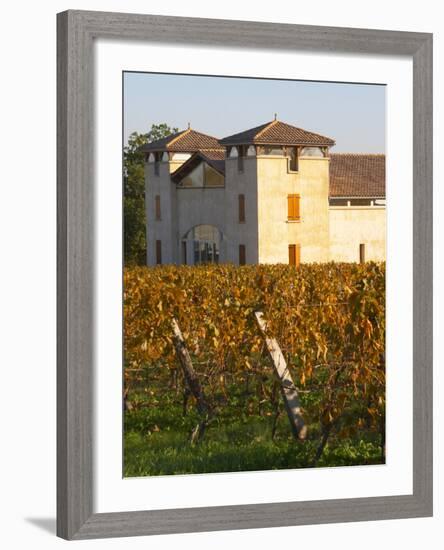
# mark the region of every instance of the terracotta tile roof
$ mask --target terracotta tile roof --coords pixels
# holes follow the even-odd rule
[[[325,146],[331,146],[336,143],[333,139],[287,124],[277,120],[274,120],[265,124],[224,138],[220,140],[220,145],[253,144],[278,145],[302,145]]]
[[[224,161],[225,159],[225,148],[220,148],[218,149],[207,149],[202,151],[202,156],[203,156],[207,159],[213,160],[216,161]]]
[[[341,197],[384,198],[386,194],[385,191],[385,154],[355,154],[345,153],[343,154],[331,154],[330,159],[330,197]]]
[[[223,152],[224,150],[217,139],[213,137],[196,131],[192,129],[185,130],[145,145],[140,149],[145,152],[156,151],[191,152],[202,150],[215,149]]]

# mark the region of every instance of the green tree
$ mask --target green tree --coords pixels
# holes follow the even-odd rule
[[[124,261],[125,265],[144,265],[146,261],[146,227],[145,204],[144,159],[144,153],[140,150],[143,145],[155,141],[178,131],[178,128],[170,128],[166,123],[153,124],[150,131],[144,135],[134,131],[128,138],[128,143],[123,152],[124,178]]]

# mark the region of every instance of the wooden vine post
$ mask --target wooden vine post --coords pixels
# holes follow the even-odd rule
[[[177,357],[182,368],[186,384],[190,392],[196,400],[197,409],[202,419],[193,431],[191,441],[193,443],[199,442],[203,436],[209,420],[210,412],[210,408],[206,400],[197,375],[196,374],[188,351],[182,333],[176,320],[174,317],[172,321],[173,335],[173,339]]]
[[[288,418],[294,435],[298,440],[305,440],[307,433],[307,428],[303,419],[297,388],[295,386],[280,347],[276,339],[269,336],[266,334],[267,324],[263,317],[263,312],[255,312],[256,321],[264,338],[267,349],[274,366],[275,372],[280,383],[280,388]]]

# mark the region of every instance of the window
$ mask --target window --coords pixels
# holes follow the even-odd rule
[[[180,181],[179,186],[185,188],[221,187],[224,187],[224,176],[222,175],[205,162],[199,164]]]
[[[155,198],[155,219],[157,220],[161,220],[161,212],[160,199],[160,195],[156,195]]]
[[[185,176],[179,184],[183,187],[204,187],[204,172],[203,163],[200,164]]]
[[[298,161],[297,148],[295,147],[290,147],[287,149],[287,153],[289,157],[288,165],[289,171],[293,171],[294,172],[298,171]]]
[[[190,264],[199,264],[218,263],[219,261],[221,234],[217,227],[209,225],[198,225],[188,231],[183,238],[182,259],[183,263]]]
[[[217,246],[215,242],[201,241],[194,241],[194,264],[204,264],[219,263],[219,252]]]
[[[278,146],[265,146],[263,149],[263,153],[264,155],[277,156],[283,156],[284,152],[283,153],[283,148]]]
[[[351,199],[351,206],[371,206],[371,199]]]
[[[206,163],[204,163],[204,187],[223,187],[225,182],[224,181],[224,176],[218,172],[212,167]]]
[[[246,263],[246,247],[244,244],[240,244],[239,247],[239,265],[245,265]]]
[[[162,253],[161,240],[156,240],[156,264],[160,265],[162,262]]]
[[[304,147],[301,152],[301,156],[310,157],[324,157],[324,153],[320,147]]]
[[[296,194],[290,194],[292,195],[288,195],[287,199],[288,207],[288,221],[299,221],[300,219],[300,196]]]
[[[365,263],[365,244],[361,243],[359,246],[359,259],[360,263]]]
[[[290,244],[288,248],[289,250],[289,265],[299,267],[300,263],[300,244]]]
[[[329,205],[332,206],[349,206],[350,201],[346,199],[339,198],[330,198],[329,201]]]
[[[244,150],[243,146],[239,146],[238,151],[238,170],[239,172],[243,172],[244,168]]]
[[[244,194],[239,194],[238,198],[239,222],[240,223],[244,223],[245,221],[245,198]]]
[[[247,149],[246,157],[252,157],[256,156],[256,150],[254,145],[250,145]]]

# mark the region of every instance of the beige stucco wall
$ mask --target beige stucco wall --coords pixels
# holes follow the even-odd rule
[[[258,263],[258,219],[257,196],[257,165],[255,157],[246,157],[244,161],[244,171],[239,173],[237,159],[227,159],[225,165],[225,196],[224,209],[225,218],[224,223],[227,242],[227,261],[235,264],[239,264],[239,244],[245,245],[246,257],[246,264]],[[239,222],[239,194],[245,195],[245,222]]]
[[[159,176],[154,175],[154,164],[145,164],[147,231],[147,256],[148,266],[156,263],[156,239],[162,240],[162,263],[181,263],[181,242],[187,232],[194,226],[204,224],[216,226],[221,231],[220,262],[239,263],[239,244],[245,245],[247,263],[289,263],[288,246],[295,243],[301,245],[301,263],[336,261],[354,262],[359,261],[359,244],[365,244],[365,260],[385,260],[386,226],[386,207],[329,207],[328,201],[329,179],[329,158],[300,158],[298,172],[288,171],[288,158],[276,156],[245,157],[243,171],[239,172],[237,159],[226,159],[225,188],[176,188],[169,175],[178,168],[182,162],[161,162]],[[287,221],[287,198],[289,194],[300,194],[300,221]],[[239,222],[239,194],[245,195],[245,222]],[[158,193],[161,198],[161,220],[155,220],[155,197]],[[187,254],[187,258],[191,257],[191,249]]]
[[[145,163],[145,202],[147,233],[147,261],[148,265],[156,265],[156,247],[155,243],[158,238],[162,243],[162,263],[173,263],[175,260],[175,249],[173,246],[173,235],[176,229],[175,216],[176,202],[174,197],[175,191],[170,179],[170,169],[168,161],[159,163],[159,176],[155,175],[154,170],[154,163]],[[155,220],[155,196],[160,194],[161,212],[161,220]]]
[[[330,223],[330,261],[359,262],[359,244],[365,244],[365,261],[384,261],[386,257],[386,207],[373,206],[363,207],[329,207]]]
[[[225,188],[177,188],[177,232],[175,236],[175,240],[177,251],[177,259],[180,259],[180,251],[181,243],[190,229],[198,225],[211,225],[217,227],[221,233],[220,254],[220,262],[227,262],[225,230],[225,214],[224,210],[225,192]],[[187,262],[192,263],[193,250],[189,247],[187,251]]]
[[[188,188],[180,189],[172,182],[170,176],[184,161],[167,161],[159,163],[159,176],[154,174],[154,163],[145,163],[145,203],[147,226],[147,265],[156,265],[156,240],[161,240],[162,245],[162,264],[180,263],[182,255],[181,246],[182,239],[188,231],[196,225],[207,224],[216,226],[221,232],[223,238],[220,247],[220,261],[227,262],[225,231],[225,188]],[[161,211],[161,220],[155,220],[155,195],[160,195]],[[191,248],[187,253],[187,257],[190,262],[193,254]]]
[[[159,163],[159,175],[155,175],[154,170],[154,163],[145,163],[145,202],[147,237],[147,265],[156,265],[156,240],[161,240],[162,246],[162,263],[177,263],[180,257],[177,244],[177,210],[176,187],[171,181],[170,175],[186,161],[176,161],[164,161]],[[155,220],[155,196],[160,194],[161,212],[161,220]]]
[[[288,161],[285,157],[259,156],[257,160],[258,184],[258,243],[260,263],[288,263],[288,244],[301,244],[301,262],[324,262],[329,260],[328,174],[329,158],[300,158],[298,172],[289,172]],[[300,194],[300,222],[287,221],[287,198],[289,194]]]

